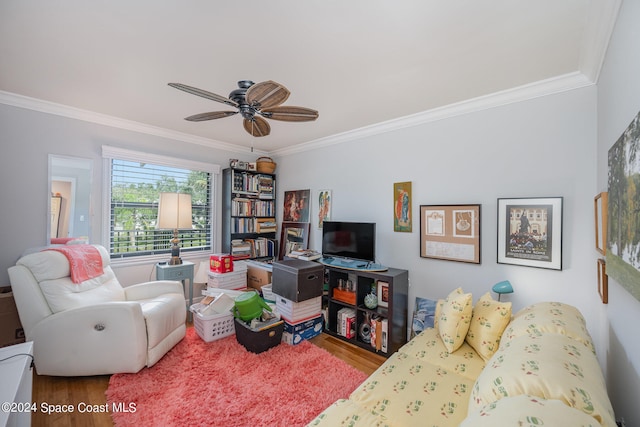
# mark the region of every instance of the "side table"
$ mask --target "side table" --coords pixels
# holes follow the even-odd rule
[[[0,426],[31,426],[32,398],[32,383],[33,371],[32,367],[33,353],[33,342],[29,341],[11,346],[0,348],[0,360],[4,360],[0,363],[0,378],[2,378],[2,385],[0,388],[0,402],[3,403],[3,408],[0,412]],[[5,404],[9,406],[6,409]]]
[[[185,291],[188,289],[188,297],[187,316],[190,322],[192,319],[192,315],[190,311],[190,308],[193,303],[193,292],[194,270],[194,263],[185,261],[181,264],[175,265],[170,265],[166,263],[158,263],[156,266],[156,276],[157,280],[177,280],[182,281]],[[185,282],[188,279],[188,288]]]

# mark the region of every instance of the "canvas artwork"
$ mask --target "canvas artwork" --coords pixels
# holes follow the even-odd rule
[[[310,208],[310,190],[298,190],[294,191],[285,191],[283,211],[283,221],[308,223],[310,220],[310,216],[309,212]]]
[[[412,199],[411,182],[401,182],[399,183],[394,183],[394,231],[399,232],[412,232],[411,203]]]
[[[629,291],[636,299],[640,300],[640,113],[638,113],[624,132],[608,152],[608,207],[606,265],[606,273]]]
[[[331,190],[320,190],[318,196],[318,222],[317,224],[318,228],[322,228],[324,221],[330,221],[331,217],[331,209],[332,197]]]

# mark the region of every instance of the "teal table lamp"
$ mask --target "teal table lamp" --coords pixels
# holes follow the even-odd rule
[[[507,280],[498,283],[493,286],[492,289],[497,295],[498,293],[498,300],[500,301],[502,293],[503,294],[514,293],[511,283]]]

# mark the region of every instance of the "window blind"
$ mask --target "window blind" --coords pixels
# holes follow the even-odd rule
[[[109,217],[108,221],[109,247],[111,257],[116,259],[137,256],[146,256],[169,253],[173,231],[156,229],[159,197],[161,192],[174,192],[190,194],[192,198],[192,230],[179,230],[180,245],[182,253],[198,251],[211,251],[213,223],[212,216],[212,193],[215,165],[204,171],[205,165],[186,161],[187,166],[198,167],[195,169],[182,167],[179,160],[149,156],[150,161],[146,161],[143,152],[128,157],[129,152],[111,153],[105,160],[109,173]]]

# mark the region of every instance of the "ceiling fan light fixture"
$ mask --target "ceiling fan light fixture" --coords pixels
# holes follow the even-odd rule
[[[289,90],[280,84],[271,80],[255,84],[252,80],[241,80],[237,82],[239,88],[232,91],[228,98],[200,89],[179,83],[169,83],[170,86],[188,93],[236,107],[239,111],[222,111],[197,114],[184,118],[189,121],[203,121],[223,118],[240,113],[243,118],[243,128],[254,137],[266,136],[270,134],[270,124],[257,114],[266,118],[283,121],[297,122],[302,121],[312,121],[318,118],[318,112],[309,108],[290,106],[281,106],[288,98],[290,94]]]

